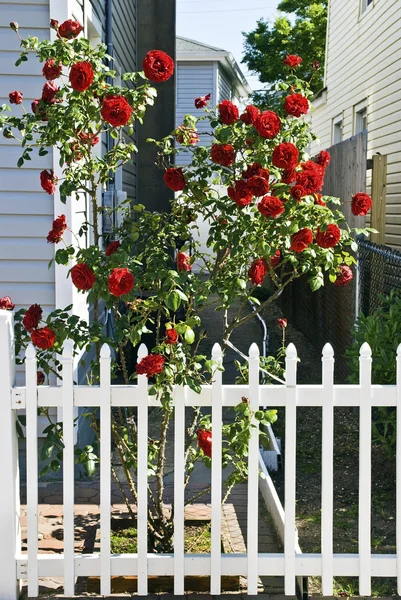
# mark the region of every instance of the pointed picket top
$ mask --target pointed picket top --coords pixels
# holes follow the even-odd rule
[[[100,358],[105,359],[110,359],[111,355],[111,351],[109,345],[105,343],[104,343],[101,348],[100,353]]]
[[[249,358],[254,359],[258,358],[260,356],[260,352],[258,347],[256,343],[252,343],[249,349]]]
[[[221,346],[217,343],[216,342],[213,346],[212,351],[212,359],[218,361],[222,359],[222,351]]]
[[[142,359],[143,358],[148,355],[148,350],[147,346],[143,343],[141,343],[141,344],[139,347],[137,357],[137,363],[139,363]]]
[[[401,343],[400,343],[397,348],[397,359],[401,359]]]
[[[289,359],[296,359],[297,357],[297,351],[295,345],[292,343],[290,343],[287,347],[286,354],[286,358]]]
[[[62,360],[69,361],[73,359],[74,344],[73,340],[69,339],[68,339],[64,341],[64,346],[62,354]]]
[[[325,359],[330,359],[334,358],[334,351],[332,346],[330,343],[326,343],[322,351],[322,358]]]
[[[371,358],[372,354],[371,348],[367,342],[364,342],[361,347],[360,350],[360,357],[363,358]]]
[[[25,355],[27,361],[28,360],[32,360],[36,359],[36,351],[35,346],[31,343],[28,344]]]

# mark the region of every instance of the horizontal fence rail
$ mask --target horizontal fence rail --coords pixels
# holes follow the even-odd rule
[[[36,350],[30,345],[26,354],[26,386],[14,387],[13,318],[7,311],[0,311],[0,444],[3,451],[0,473],[6,494],[0,501],[0,599],[17,600],[20,580],[28,581],[28,597],[38,597],[38,577],[64,577],[64,594],[73,596],[76,577],[101,576],[101,595],[110,595],[112,576],[138,576],[138,595],[147,595],[149,576],[174,576],[174,594],[184,594],[184,576],[210,576],[211,594],[221,594],[221,576],[234,575],[247,577],[248,594],[257,594],[259,578],[263,576],[284,576],[286,595],[295,595],[297,576],[321,576],[324,595],[333,595],[333,578],[339,576],[359,576],[360,594],[371,594],[371,577],[397,577],[399,594],[401,590],[401,519],[396,520],[397,554],[371,554],[371,407],[395,407],[397,412],[396,485],[396,501],[397,515],[401,514],[401,344],[397,356],[397,384],[393,386],[371,385],[371,348],[364,343],[360,352],[360,381],[358,385],[335,385],[333,379],[334,353],[329,343],[322,350],[322,385],[296,385],[297,353],[293,343],[287,347],[285,385],[259,385],[259,350],[254,343],[249,350],[249,385],[223,385],[220,371],[216,372],[212,384],[203,386],[199,395],[186,387],[176,386],[173,391],[175,445],[174,452],[174,552],[170,554],[150,554],[147,545],[148,483],[147,462],[149,407],[161,405],[155,397],[148,394],[148,382],[145,375],[139,376],[137,386],[110,385],[111,352],[107,346],[101,347],[100,386],[78,386],[73,383],[73,347],[67,342],[62,356],[63,378],[61,386],[36,386]],[[221,554],[222,493],[222,408],[239,404],[245,396],[254,412],[261,407],[285,407],[285,498],[283,532],[284,553],[258,553],[259,428],[253,428],[248,449],[247,552],[240,554]],[[211,483],[211,553],[199,555],[184,553],[184,521],[185,421],[186,407],[211,407],[213,436]],[[138,427],[137,514],[138,550],[136,554],[110,554],[111,412],[113,407],[138,407]],[[74,552],[74,407],[100,407],[100,552],[81,555]],[[360,420],[359,443],[359,549],[357,554],[333,554],[333,467],[334,413],[336,407],[359,407]],[[61,407],[63,412],[64,464],[63,472],[64,554],[46,555],[38,554],[38,468],[37,407]],[[296,447],[297,412],[298,407],[322,407],[322,485],[321,554],[299,553],[296,525]],[[27,463],[27,503],[28,553],[22,555],[19,533],[19,503],[17,441],[15,429],[16,410],[26,409]],[[216,362],[222,362],[222,349],[216,344],[211,355]],[[138,360],[148,353],[143,344],[139,349]]]

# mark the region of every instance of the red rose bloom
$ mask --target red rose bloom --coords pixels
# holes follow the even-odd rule
[[[45,374],[41,371],[37,371],[37,386],[43,385],[43,384],[45,381]]]
[[[207,106],[207,104],[211,97],[211,96],[210,92],[209,94],[195,98],[194,103],[194,104],[197,109],[201,109]]]
[[[186,181],[183,173],[182,168],[168,168],[164,174],[164,181],[167,187],[172,190],[176,192],[184,190],[186,183]]]
[[[50,27],[55,30],[57,30],[59,26],[59,21],[54,19],[51,19],[50,22]]]
[[[62,70],[62,66],[61,64],[57,64],[53,59],[50,59],[45,62],[42,71],[43,76],[49,81],[51,81],[56,79],[61,76]]]
[[[204,455],[210,458],[212,457],[212,432],[201,428],[197,432],[197,438],[199,447],[203,451]]]
[[[175,138],[178,143],[182,145],[196,145],[199,141],[199,137],[196,131],[190,128],[183,125],[180,125],[175,132]]]
[[[314,203],[315,205],[326,206],[326,202],[324,202],[322,198],[322,194],[318,193],[315,193],[314,196]]]
[[[281,122],[278,116],[275,112],[271,111],[263,111],[258,116],[254,125],[257,131],[262,138],[272,139],[277,136],[280,130],[281,126]]]
[[[171,328],[170,329],[166,329],[166,343],[172,344],[173,345],[177,344],[179,338],[178,333],[175,329]]]
[[[147,378],[149,378],[154,375],[159,374],[162,372],[165,360],[165,358],[160,354],[150,354],[141,359],[141,360],[136,366],[136,374],[141,375],[146,374]]]
[[[283,64],[291,68],[295,68],[299,66],[302,62],[302,58],[296,55],[290,54],[292,55],[288,55],[283,61]]]
[[[301,202],[302,197],[306,195],[303,187],[299,185],[296,185],[291,187],[290,192],[291,197],[295,199],[297,202]]]
[[[47,327],[42,327],[44,328],[33,330],[31,333],[31,337],[32,343],[36,346],[41,349],[47,349],[51,348],[54,344],[56,340],[56,335],[54,331]]]
[[[70,85],[75,91],[82,92],[88,89],[92,83],[94,78],[94,73],[93,68],[91,63],[87,61],[82,61],[74,64],[71,68],[69,76]]]
[[[99,143],[99,137],[92,133],[79,132],[78,136],[84,143],[88,143],[89,140],[91,140],[91,145],[92,147]]]
[[[230,125],[234,123],[238,120],[239,116],[239,112],[237,107],[231,101],[227,100],[223,100],[218,106],[219,110],[220,119],[222,123],[226,125]]]
[[[163,51],[158,50],[154,50],[147,53],[142,64],[145,76],[152,81],[157,82],[165,82],[173,75],[174,69],[174,61],[170,56]]]
[[[372,206],[372,199],[367,193],[360,192],[352,196],[351,210],[354,216],[366,216]]]
[[[261,285],[265,277],[269,270],[268,262],[263,258],[258,259],[253,261],[250,267],[248,272],[248,276],[254,285]]]
[[[63,214],[53,221],[52,229],[48,232],[47,241],[49,243],[57,243],[61,241],[63,234],[67,227],[66,218],[64,214]]]
[[[284,329],[286,328],[288,323],[286,318],[279,318],[277,321],[278,327],[282,328],[280,329]]]
[[[216,144],[218,143],[212,145],[211,150],[211,157],[212,161],[223,166],[229,167],[233,163],[235,159],[235,151],[233,146],[229,144]]]
[[[77,37],[83,30],[83,28],[78,21],[70,19],[62,23],[58,28],[58,36],[64,38],[69,39],[73,39]]]
[[[351,269],[350,267],[345,265],[341,265],[339,268],[339,273],[334,283],[337,286],[344,286],[350,282],[353,278],[353,274]]]
[[[290,249],[296,252],[302,252],[307,249],[310,244],[312,243],[313,239],[313,234],[311,229],[307,228],[304,228],[292,235],[292,241]]]
[[[16,90],[10,93],[9,94],[9,100],[10,104],[21,104],[23,99],[23,95],[22,92]]]
[[[186,271],[188,272],[192,270],[192,266],[190,262],[190,256],[187,254],[183,252],[179,252],[178,251],[176,260],[177,262],[177,267],[179,271]]]
[[[304,114],[307,114],[309,109],[309,103],[306,97],[301,94],[294,93],[290,95],[286,96],[284,103],[284,108],[287,113],[292,116],[299,117]]]
[[[31,104],[31,109],[33,114],[39,117],[44,121],[47,121],[46,113],[44,109],[43,108],[39,108],[39,104],[41,103],[41,99],[36,98]],[[43,102],[42,105],[43,107]]]
[[[262,177],[268,181],[269,179],[269,170],[265,168],[263,168],[261,164],[256,162],[251,165],[248,166],[246,170],[242,172],[242,177],[245,179],[249,179],[254,176],[257,176]]]
[[[270,261],[270,265],[273,267],[277,266],[280,262],[281,258],[281,255],[280,250],[276,250],[275,254],[269,259]]]
[[[308,161],[301,164],[302,170],[296,174],[296,181],[297,185],[301,185],[304,189],[306,195],[314,193],[322,189],[324,178],[324,169],[312,161]]]
[[[263,196],[268,193],[269,189],[269,182],[264,177],[258,176],[252,176],[247,181],[247,186],[254,196],[258,197]]]
[[[14,304],[9,296],[5,296],[5,297],[0,298],[0,310],[11,310],[11,311],[15,308],[15,304]]]
[[[323,150],[315,157],[314,162],[319,165],[324,169],[325,169],[330,162],[331,158],[330,154],[327,150]]]
[[[249,105],[245,107],[245,112],[240,116],[240,120],[246,124],[249,125],[253,125],[256,121],[256,120],[260,113],[259,109],[253,105]]]
[[[120,241],[116,240],[115,241],[111,241],[108,245],[105,251],[105,255],[108,256],[109,256],[116,252],[120,246]]]
[[[296,181],[297,176],[297,172],[292,168],[283,171],[281,179],[282,184],[283,183],[290,184]]]
[[[284,212],[284,204],[278,197],[266,195],[259,203],[257,207],[259,211],[263,216],[276,218]]]
[[[329,224],[326,230],[322,231],[318,228],[316,235],[316,241],[319,246],[323,248],[331,248],[337,245],[341,238],[341,231],[336,224]]]
[[[298,162],[299,154],[297,147],[293,144],[284,142],[276,146],[272,154],[272,161],[273,165],[279,168],[284,169],[290,169],[296,166]]]
[[[72,267],[71,272],[71,278],[73,283],[77,289],[85,291],[90,290],[93,286],[96,280],[95,274],[89,266],[84,263],[78,263]]]
[[[120,95],[105,96],[102,104],[101,115],[103,119],[114,127],[125,126],[130,120],[133,110],[132,108],[124,97]]]
[[[243,180],[236,181],[234,186],[229,186],[227,190],[228,195],[239,207],[243,207],[251,203],[253,198],[252,193],[248,187],[247,182]]]
[[[127,294],[131,291],[134,285],[134,277],[132,273],[126,268],[114,268],[108,279],[108,284],[109,292],[113,295],[117,297]]]
[[[23,318],[22,323],[26,331],[30,332],[34,329],[37,329],[38,325],[41,320],[43,311],[41,307],[37,304],[34,304],[29,307],[25,313]]]
[[[48,104],[53,104],[57,101],[55,97],[59,90],[58,86],[53,82],[46,82],[43,87],[42,93],[42,97],[41,99]]]
[[[49,195],[53,195],[56,189],[56,185],[59,179],[54,175],[54,171],[52,169],[49,173],[47,170],[43,170],[40,174],[40,182],[42,189],[48,193]]]

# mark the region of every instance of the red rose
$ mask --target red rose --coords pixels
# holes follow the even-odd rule
[[[10,93],[9,94],[9,100],[10,104],[21,104],[23,99],[23,95],[22,92],[16,90]]]
[[[101,115],[103,119],[114,127],[125,126],[130,120],[133,110],[132,108],[124,97],[120,95],[105,96],[102,104]]]
[[[184,190],[186,183],[186,181],[183,173],[182,168],[168,168],[164,174],[164,181],[167,187],[172,190],[176,192]]]
[[[154,375],[159,374],[162,372],[165,360],[165,358],[160,354],[150,354],[141,359],[141,360],[136,366],[136,372],[139,376],[145,374],[149,378]]]
[[[261,285],[265,277],[269,270],[269,266],[265,258],[260,258],[253,261],[250,267],[248,272],[248,276],[251,280],[254,285]]]
[[[109,256],[116,252],[120,246],[120,241],[116,240],[115,241],[111,241],[108,245],[105,251],[105,255],[108,256]]]
[[[259,211],[263,216],[276,218],[284,212],[284,203],[278,198],[274,196],[267,195],[259,203],[257,207]]]
[[[46,82],[43,87],[42,94],[42,98],[41,98],[45,103],[49,104],[53,104],[57,101],[55,97],[59,90],[58,86],[53,82]]]
[[[284,329],[286,328],[288,323],[286,318],[279,318],[277,321],[278,327],[282,328],[280,329]]]
[[[157,82],[165,82],[173,75],[174,69],[174,61],[170,56],[163,51],[157,50],[149,51],[142,62],[143,69],[146,77],[152,81]]]
[[[76,38],[83,30],[83,28],[78,21],[70,19],[62,23],[58,28],[58,35],[63,38],[70,39]]]
[[[256,129],[260,136],[264,138],[271,139],[277,136],[280,130],[281,126],[281,122],[278,116],[275,112],[271,111],[263,111],[258,116],[254,125]]]
[[[176,260],[177,262],[177,267],[179,271],[186,271],[188,272],[192,270],[192,266],[190,262],[190,256],[187,254],[183,252],[179,252],[178,251]]]
[[[302,197],[306,195],[303,187],[299,185],[296,185],[291,187],[290,192],[291,197],[295,199],[297,202],[301,202]]]
[[[43,372],[39,371],[37,371],[37,386],[43,385],[43,384],[45,381],[45,374]]]
[[[87,61],[82,61],[74,64],[71,68],[69,76],[70,85],[75,91],[82,92],[88,89],[92,83],[94,78],[94,73],[93,68],[91,63]]]
[[[179,338],[178,333],[175,329],[171,328],[170,329],[166,329],[166,343],[172,344],[173,345],[177,344]]]
[[[312,243],[313,239],[313,234],[311,229],[307,228],[304,228],[292,235],[292,241],[290,249],[296,252],[302,252],[307,249],[310,244]]]
[[[5,296],[5,297],[0,298],[0,310],[11,310],[11,311],[15,308],[15,304],[14,304],[9,296]]]
[[[196,131],[190,128],[183,125],[180,125],[175,132],[175,138],[178,143],[182,145],[195,145],[199,142],[199,137]]]
[[[269,170],[265,168],[263,168],[261,164],[256,162],[252,163],[254,164],[248,166],[246,170],[242,172],[242,177],[245,179],[249,179],[254,176],[257,176],[262,177],[268,181],[269,179]]]
[[[229,167],[233,163],[235,159],[235,151],[233,146],[229,144],[216,144],[218,143],[212,145],[211,150],[211,157],[212,161],[223,166]]]
[[[61,64],[57,64],[53,59],[50,59],[45,62],[42,71],[43,76],[49,81],[51,81],[56,79],[61,76],[62,70],[62,66]]]
[[[79,132],[78,136],[84,143],[88,143],[89,139],[91,141],[91,145],[92,147],[99,143],[99,137],[92,133]]]
[[[201,109],[207,106],[207,104],[211,97],[211,96],[210,92],[209,94],[195,98],[194,103],[194,104],[197,109]]]
[[[306,97],[301,94],[295,93],[290,95],[286,96],[284,103],[284,108],[287,113],[292,116],[299,117],[304,114],[307,114],[309,109],[309,103]]]
[[[323,150],[314,158],[314,162],[319,165],[324,169],[325,169],[330,162],[331,158],[330,154],[327,150]]]
[[[264,178],[260,176],[253,176],[247,180],[247,184],[248,188],[254,196],[258,197],[263,196],[268,193],[269,189],[269,181]]]
[[[23,318],[22,323],[26,331],[30,332],[34,329],[37,329],[38,325],[41,320],[43,311],[41,307],[37,304],[34,304],[29,307],[25,313]]]
[[[46,111],[43,109],[43,105],[44,103],[40,100],[42,99],[35,99],[31,104],[31,109],[33,114],[41,118],[41,120],[46,121],[48,120],[46,115]],[[42,108],[40,108],[38,104],[42,104]]]
[[[336,224],[329,224],[326,230],[322,231],[318,228],[316,235],[316,241],[319,246],[323,248],[331,248],[337,245],[341,238],[341,231]]]
[[[302,170],[296,174],[296,181],[297,185],[301,185],[304,189],[306,195],[315,193],[321,189],[323,185],[324,177],[324,169],[312,161],[308,161],[301,164]]]
[[[372,206],[372,199],[367,193],[360,192],[352,196],[351,208],[353,215],[358,216],[366,216]]]
[[[292,55],[285,56],[287,57],[283,60],[283,64],[291,68],[295,68],[299,66],[302,62],[302,58],[296,55],[290,54]]]
[[[276,250],[275,254],[269,259],[270,261],[270,265],[273,267],[277,266],[280,262],[281,258],[281,255],[280,250]]]
[[[283,171],[281,179],[282,184],[283,183],[290,184],[296,181],[297,176],[297,172],[292,168]]]
[[[56,185],[59,179],[54,175],[54,171],[52,169],[49,173],[47,170],[43,170],[40,174],[40,182],[42,189],[48,193],[49,195],[53,195],[56,189]]]
[[[54,331],[47,327],[42,327],[44,328],[33,330],[31,333],[31,337],[32,343],[36,346],[41,349],[47,349],[51,348],[54,344],[56,340],[56,335]]]
[[[96,280],[95,274],[89,266],[84,263],[78,263],[72,267],[71,272],[71,278],[73,283],[77,289],[86,291],[92,288]]]
[[[315,193],[314,196],[314,203],[315,205],[326,206],[326,202],[324,202],[322,198],[322,194],[318,193]]]
[[[132,273],[126,268],[114,268],[110,275],[108,279],[108,288],[110,293],[115,296],[118,297],[128,294],[132,289],[134,285],[134,277]]]
[[[337,286],[344,286],[350,282],[353,278],[353,274],[352,271],[350,267],[345,265],[341,265],[339,268],[339,273],[334,283]]]
[[[212,432],[201,428],[197,432],[197,438],[199,447],[203,451],[204,455],[210,458],[212,457]]]
[[[239,112],[237,107],[231,101],[227,100],[223,100],[218,106],[219,110],[220,119],[222,123],[226,125],[230,125],[234,123],[238,120],[239,116]]]
[[[235,182],[234,186],[228,186],[227,193],[231,200],[233,200],[239,207],[243,207],[251,203],[253,198],[252,193],[248,187],[246,180],[239,180]]]
[[[253,125],[256,121],[256,120],[260,113],[259,109],[253,105],[249,105],[245,107],[245,112],[240,116],[240,120],[246,124],[249,125]]]
[[[48,232],[47,241],[49,243],[57,243],[61,241],[63,234],[67,227],[66,218],[64,214],[63,214],[53,221],[52,229]]]
[[[59,21],[54,19],[51,19],[50,22],[50,27],[55,30],[57,30],[59,26]]]
[[[272,154],[272,161],[273,165],[279,168],[284,169],[290,169],[296,166],[298,162],[299,154],[297,147],[293,144],[284,142],[276,146]]]
[[[312,62],[312,69],[314,70],[318,70],[320,69],[320,65],[319,60],[318,62],[317,60]]]

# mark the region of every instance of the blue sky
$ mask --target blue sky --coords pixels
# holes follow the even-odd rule
[[[242,31],[248,32],[254,29],[259,18],[274,18],[279,0],[177,0],[177,34],[189,38],[231,51],[247,78],[250,85],[253,89],[258,89],[263,86],[258,82],[258,78],[248,73],[246,65],[241,63],[243,48],[243,40]]]

